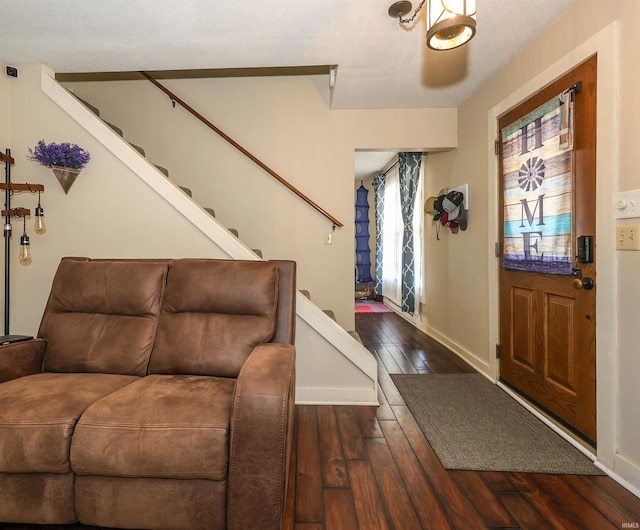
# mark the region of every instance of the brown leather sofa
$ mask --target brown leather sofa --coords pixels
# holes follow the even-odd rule
[[[40,524],[82,524],[106,527],[158,529],[281,529],[293,427],[295,368],[295,263],[287,261],[243,261],[196,259],[158,260],[99,260],[64,258],[57,271],[36,339],[0,346],[0,522]]]

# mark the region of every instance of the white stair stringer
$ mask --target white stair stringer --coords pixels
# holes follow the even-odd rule
[[[297,295],[296,349],[298,353],[296,379],[296,402],[302,404],[343,404],[378,405],[377,394],[377,362],[373,355],[360,343],[299,291]]]
[[[258,259],[256,254],[217,220],[195,202],[176,184],[165,176],[158,168],[145,158],[122,137],[115,133],[110,127],[56,81],[43,67],[41,75],[41,89],[58,105],[151,188],[162,197],[218,246],[224,253],[235,259]]]
[[[297,353],[296,388],[296,403],[371,405],[378,405],[377,394],[377,366],[374,356],[348,333],[303,295],[297,294],[296,346]],[[181,188],[163,175],[157,168],[56,81],[47,68],[43,67],[41,73],[41,88],[43,92],[161,197],[226,254],[229,259],[241,259],[260,260],[257,255],[215,218],[190,198]]]

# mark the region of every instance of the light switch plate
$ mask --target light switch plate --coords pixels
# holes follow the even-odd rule
[[[623,225],[616,227],[616,250],[631,250],[640,251],[640,225]]]
[[[632,190],[630,191],[618,192],[617,196],[616,205],[617,210],[616,215],[617,218],[633,218],[640,217],[640,190]]]

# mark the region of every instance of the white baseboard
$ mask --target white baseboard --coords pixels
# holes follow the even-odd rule
[[[339,388],[313,387],[297,387],[295,401],[296,405],[347,405],[370,406],[379,406],[380,404],[377,398],[377,390],[370,388],[355,388],[351,389]]]
[[[615,454],[613,458],[613,471],[603,466],[596,462],[597,465],[613,479],[624,487],[636,496],[640,498],[640,488],[636,485],[640,483],[640,467],[636,464],[628,460],[619,454]]]
[[[452,341],[432,328],[427,326],[424,332],[432,338],[450,350],[459,357],[468,363],[485,376],[490,376],[489,368],[489,364],[479,358],[472,353],[466,350],[458,344]]]

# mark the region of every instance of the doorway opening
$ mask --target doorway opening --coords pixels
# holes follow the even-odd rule
[[[424,153],[384,151],[356,152],[356,169],[355,173],[356,207],[355,297],[356,312],[383,312],[385,307],[396,312],[416,325],[420,322],[424,268],[423,244],[424,230],[423,223]],[[358,204],[362,204],[361,197],[364,193],[368,195],[368,255],[364,260],[361,254],[366,251],[358,238],[358,232],[365,232],[357,225],[363,221],[363,216],[358,214]],[[367,267],[357,267],[360,262],[371,263],[370,275],[367,275]],[[368,309],[365,301],[371,302]]]

